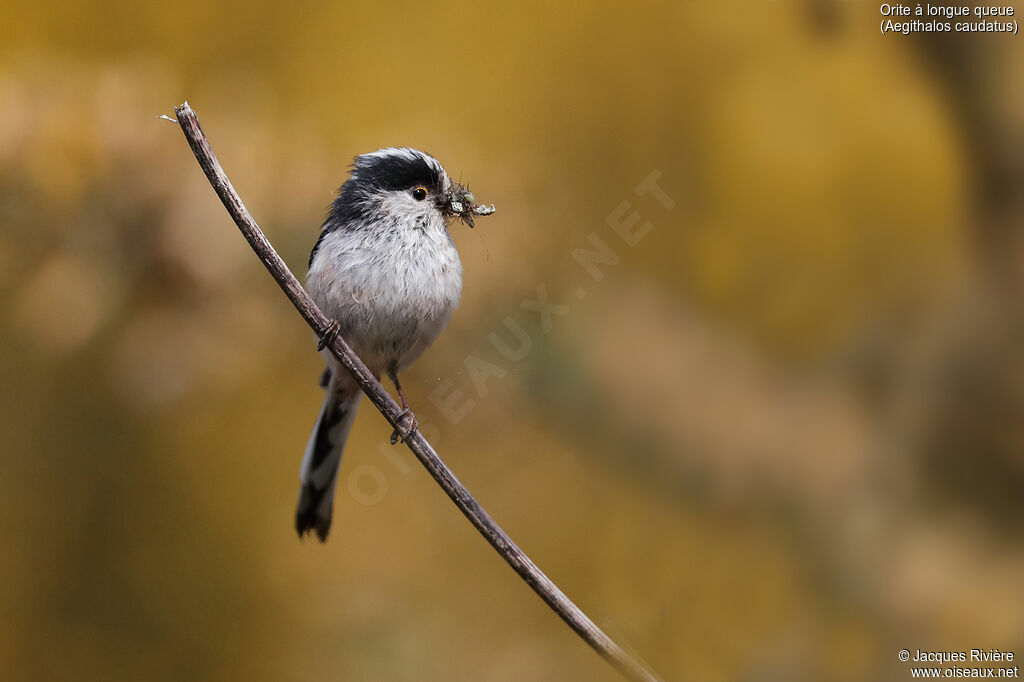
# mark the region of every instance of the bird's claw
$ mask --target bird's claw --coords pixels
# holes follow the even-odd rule
[[[405,408],[398,418],[398,424],[395,428],[390,438],[390,443],[393,445],[400,441],[404,443],[418,428],[418,421],[411,409]]]
[[[328,327],[321,336],[317,345],[317,350],[321,351],[328,346],[333,344],[340,331],[340,326],[338,322],[332,320]]]

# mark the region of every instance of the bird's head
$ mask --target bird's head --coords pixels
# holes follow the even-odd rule
[[[448,224],[452,218],[459,218],[470,227],[474,227],[474,216],[490,215],[495,208],[476,204],[474,196],[463,186],[451,180],[438,160],[422,151],[409,148],[387,148],[355,157],[349,179],[342,186],[330,218],[351,224],[393,219],[425,227],[433,223]]]

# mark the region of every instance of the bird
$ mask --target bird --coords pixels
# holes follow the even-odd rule
[[[354,157],[350,172],[332,204],[309,258],[306,285],[311,298],[333,323],[318,343],[326,364],[320,383],[326,395],[306,447],[300,470],[301,487],[294,522],[300,538],[313,531],[325,543],[331,526],[333,502],[342,453],[363,393],[327,347],[339,333],[378,380],[385,374],[394,384],[403,412],[390,441],[405,440],[419,427],[400,384],[399,375],[421,356],[448,324],[459,303],[462,289],[462,264],[448,228],[456,218],[473,228],[475,215],[490,215],[495,207],[478,205],[467,187],[453,181],[436,158],[418,149],[391,147]]]

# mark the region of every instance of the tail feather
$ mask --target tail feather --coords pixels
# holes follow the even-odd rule
[[[296,529],[300,537],[314,530],[321,542],[326,541],[331,523],[334,493],[344,445],[353,422],[361,394],[347,377],[340,377],[337,372],[332,372],[327,382],[324,403],[307,445],[300,472],[301,485],[295,520]]]

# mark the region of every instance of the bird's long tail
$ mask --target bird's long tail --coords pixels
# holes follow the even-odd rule
[[[327,370],[324,403],[307,445],[300,472],[301,488],[295,517],[296,529],[301,537],[313,529],[322,543],[326,540],[331,522],[334,493],[343,450],[362,394],[352,380],[343,372]]]

